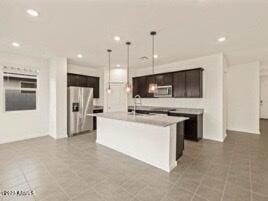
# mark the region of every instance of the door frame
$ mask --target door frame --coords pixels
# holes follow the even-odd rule
[[[104,91],[105,97],[104,103],[105,101],[104,108],[104,112],[109,112],[108,109],[109,97],[108,99],[109,94],[107,93],[107,89],[109,85],[109,83],[107,83],[106,82]],[[110,82],[111,88],[113,87],[111,86],[122,86],[122,87],[126,84],[123,82]],[[125,99],[126,99],[125,105],[125,109],[127,112],[128,100],[128,94],[124,91],[125,93],[125,97],[126,95]],[[113,93],[113,92],[114,91],[110,92]]]

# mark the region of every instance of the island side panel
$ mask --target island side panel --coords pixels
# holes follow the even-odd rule
[[[97,117],[97,143],[108,147],[154,166],[166,171],[170,172],[176,165],[175,154],[175,149],[177,149],[172,146],[176,146],[176,138],[174,139],[176,128],[170,127],[163,127],[146,124],[137,123],[105,118]]]
[[[170,145],[170,149],[169,154],[170,152],[169,165],[170,171],[177,166],[177,158],[176,160],[177,156],[177,124],[172,124],[174,125],[169,126],[170,132],[170,143],[169,141]]]

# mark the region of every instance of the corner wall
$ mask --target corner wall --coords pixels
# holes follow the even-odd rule
[[[49,135],[56,139],[67,137],[67,58],[53,58],[49,60]]]
[[[252,63],[242,64],[229,67],[227,76],[228,84],[228,130],[259,134],[260,132],[259,124],[260,110],[259,102],[260,100],[260,62],[254,62]]]

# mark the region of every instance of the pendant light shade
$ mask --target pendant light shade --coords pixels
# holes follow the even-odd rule
[[[128,94],[131,90],[131,86],[129,80],[129,47],[131,44],[131,42],[126,42],[127,48],[127,78],[126,91]]]
[[[108,54],[108,61],[109,73],[109,77],[108,84],[107,93],[109,93],[109,95],[112,91],[111,90],[110,82],[111,84],[110,79],[110,59],[112,50],[109,49],[107,50]]]
[[[151,37],[152,35],[152,74],[154,74],[154,69],[155,63],[154,58],[155,60],[154,47],[154,42],[156,41],[154,41],[156,33],[157,32],[154,31],[150,32]],[[148,91],[149,93],[153,93],[157,92],[157,86],[155,78],[150,84],[149,82],[149,89]]]
[[[149,86],[149,93],[155,93],[157,90],[157,84],[155,83],[150,83]]]

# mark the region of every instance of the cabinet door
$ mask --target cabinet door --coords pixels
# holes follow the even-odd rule
[[[74,76],[70,74],[68,74],[67,77],[67,84],[68,88],[69,86],[73,86],[74,80]]]
[[[147,76],[146,78],[147,84],[146,82],[146,87],[144,88],[146,95],[147,98],[153,98],[154,96],[154,94],[153,93],[149,93],[149,87],[150,83],[155,83],[156,81],[156,80],[155,76]]]
[[[67,77],[67,86],[80,86],[80,76],[75,74],[68,74]]]
[[[172,74],[170,73],[166,74],[160,74],[155,76],[156,81],[157,85],[162,86],[168,85],[172,85]]]
[[[146,98],[148,94],[148,90],[147,77],[143,76],[145,77],[140,77],[138,81],[139,85],[138,83],[138,93],[142,98]]]
[[[143,76],[144,77],[139,77],[133,78],[133,99],[136,95],[140,95],[142,99],[147,97],[147,77]]]
[[[189,70],[191,71],[186,71],[186,96],[189,98],[198,98],[202,97],[202,70]]]
[[[88,77],[86,76],[80,75],[79,78],[80,86],[83,87],[88,87]]]
[[[98,77],[94,77],[93,80],[94,86],[93,84],[94,92],[94,98],[99,98],[99,78]]]
[[[95,98],[99,98],[99,79],[98,77],[94,77],[88,76],[87,79],[87,83],[86,87],[94,88],[93,89],[93,97]]]
[[[203,122],[198,122],[197,119],[197,115],[187,114],[182,114],[184,113],[178,114],[174,114],[170,113],[169,116],[187,117],[189,118],[188,120],[184,121],[184,139],[197,141],[199,140],[198,136],[198,132],[199,125],[197,124],[203,124]],[[199,137],[202,138],[202,137],[203,136]]]
[[[185,86],[186,82],[185,80],[186,76],[185,72],[175,72],[173,75],[173,97],[178,98],[182,98],[186,96],[186,88]]]
[[[133,79],[132,77],[132,85],[133,89],[132,91],[132,95],[133,99],[136,95],[140,94],[138,92],[138,78],[134,77]]]

